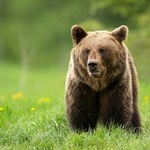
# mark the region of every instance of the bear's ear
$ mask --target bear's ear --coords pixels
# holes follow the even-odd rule
[[[87,36],[87,32],[78,25],[74,25],[73,27],[72,25],[71,32],[71,33],[74,43],[77,44],[86,36]]]
[[[115,36],[118,41],[121,42],[125,40],[126,40],[126,39],[128,35],[128,27],[124,25],[120,26],[119,28],[117,28],[112,31],[112,35]]]

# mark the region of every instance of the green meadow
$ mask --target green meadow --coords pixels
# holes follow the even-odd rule
[[[29,69],[24,72],[18,65],[14,65],[5,63],[1,63],[0,66],[1,70],[0,79],[1,86],[0,87],[0,149],[3,150],[49,150],[53,149],[64,150],[88,150],[112,150],[116,149],[127,150],[150,150],[150,128],[149,124],[150,120],[150,85],[145,82],[140,82],[139,103],[142,120],[143,129],[143,133],[139,135],[127,132],[122,129],[113,127],[108,130],[103,125],[98,125],[97,130],[93,133],[85,133],[77,134],[70,130],[65,116],[64,94],[66,69],[59,68],[37,69]]]

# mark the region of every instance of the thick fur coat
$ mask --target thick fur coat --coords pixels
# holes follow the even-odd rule
[[[99,121],[108,127],[113,123],[127,129],[127,130],[132,129],[136,132],[141,132],[141,124],[139,112],[138,107],[138,89],[137,74],[133,60],[131,55],[124,43],[124,41],[128,35],[128,28],[124,25],[110,32],[108,31],[104,31],[86,32],[84,29],[77,25],[74,25],[71,30],[71,32],[74,44],[71,54],[70,62],[66,82],[66,111],[68,120],[71,128],[77,131],[88,131],[96,128],[97,122]]]

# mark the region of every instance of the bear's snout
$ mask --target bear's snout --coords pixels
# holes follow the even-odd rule
[[[89,61],[88,64],[88,71],[90,76],[96,78],[98,78],[100,75],[100,70],[98,66],[99,66],[97,62],[98,61]]]
[[[94,71],[97,70],[97,62],[93,61],[95,62],[91,61],[93,62],[89,62],[88,64],[88,68],[89,66],[90,71]]]

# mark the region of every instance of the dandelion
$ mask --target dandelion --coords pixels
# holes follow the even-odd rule
[[[0,112],[1,112],[5,109],[3,107],[0,107]]]
[[[144,103],[147,104],[149,99],[148,96],[144,96]]]
[[[49,103],[50,101],[50,99],[48,97],[44,98],[43,97],[39,99],[38,102],[39,103]]]
[[[33,107],[29,110],[34,111],[35,111],[35,107]]]
[[[24,94],[22,92],[18,92],[12,95],[12,99],[15,100],[23,98]]]

